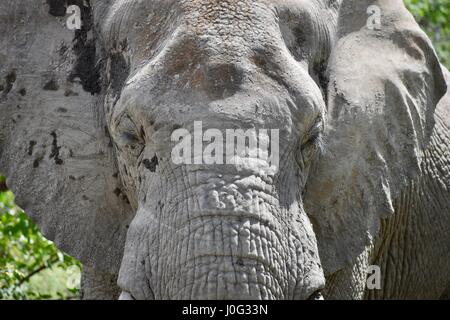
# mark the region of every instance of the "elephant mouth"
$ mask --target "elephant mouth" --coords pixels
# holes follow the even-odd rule
[[[309,296],[307,300],[311,300],[313,301],[320,300],[324,300],[323,293],[322,295],[322,290],[318,290]],[[132,294],[126,291],[122,291],[119,297],[119,300],[136,300],[136,298],[132,296]]]

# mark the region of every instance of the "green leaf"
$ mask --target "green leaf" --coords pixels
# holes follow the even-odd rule
[[[81,269],[80,262],[58,250],[53,243],[44,238],[37,228],[22,210],[14,204],[14,195],[9,191],[1,191],[0,196],[0,299],[72,299],[78,295],[80,289],[67,286],[67,279],[74,276],[73,271],[70,275],[65,271],[72,266],[76,266]],[[5,181],[4,177],[0,176],[0,184]],[[79,272],[75,276],[80,277]]]

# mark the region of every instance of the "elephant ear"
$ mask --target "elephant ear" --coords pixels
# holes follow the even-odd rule
[[[79,2],[83,16],[83,26],[81,30],[69,30],[66,25],[66,1],[47,1],[50,6],[41,1],[24,0],[20,1],[0,1],[0,172],[7,177],[7,185],[15,193],[17,204],[33,218],[47,238],[54,240],[59,248],[81,260],[85,265],[93,266],[106,272],[117,273],[121,260],[127,223],[131,210],[126,198],[121,192],[107,133],[104,128],[98,70],[96,66],[96,49],[90,19],[90,8]]]
[[[325,272],[329,274],[351,264],[372,242],[377,235],[381,219],[396,213],[392,202],[411,181],[421,174],[421,164],[424,151],[427,147],[434,124],[433,116],[437,103],[447,90],[440,65],[430,42],[400,0],[357,1],[343,0],[340,8],[336,41],[329,60],[328,71],[327,122],[325,131],[326,151],[310,174],[305,197],[305,207],[310,215],[317,233],[318,243]]]

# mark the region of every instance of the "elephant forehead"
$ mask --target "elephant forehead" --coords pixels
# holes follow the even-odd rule
[[[171,0],[149,1],[117,0],[110,5],[102,26],[103,33],[113,41],[117,38],[136,38],[137,42],[145,42],[148,46],[152,41],[159,40],[163,43],[174,29],[181,28],[184,35],[198,37],[200,42],[209,36],[208,40],[221,39],[212,45],[218,47],[222,42],[230,46],[238,39],[242,40],[234,48],[244,47],[251,42],[255,42],[258,38],[262,41],[268,41],[270,32],[270,26],[277,26],[274,11],[274,1],[262,0],[257,1],[245,0]],[[167,35],[166,30],[170,29]]]
[[[271,1],[249,1],[223,0],[219,1],[203,0],[193,1],[185,0],[180,2],[181,7],[186,16],[187,23],[193,25],[194,29],[201,34],[211,33],[213,31],[227,33],[227,30],[244,37],[249,33],[266,28],[268,23],[273,16]]]
[[[170,13],[167,11],[175,11],[179,14],[183,14],[189,20],[195,21],[200,29],[212,25],[227,25],[231,20],[235,21],[248,21],[257,22],[259,20],[264,21],[264,13],[268,11],[277,1],[261,0],[158,0],[154,1],[132,0],[114,0],[109,5],[107,16],[108,19],[122,20],[124,18],[132,18],[139,15],[139,11],[148,17],[152,10],[156,12],[163,9],[165,13]],[[246,26],[248,30],[254,27],[255,23],[248,23],[239,26]],[[258,18],[257,15],[263,15]]]

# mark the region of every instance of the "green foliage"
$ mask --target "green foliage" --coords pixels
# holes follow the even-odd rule
[[[448,68],[450,68],[450,0],[404,0],[406,5],[418,22],[427,33],[433,43],[442,63]]]
[[[53,243],[44,238],[37,228],[24,213],[14,203],[13,194],[9,191],[0,191],[0,299],[63,299],[74,298],[78,296],[81,264],[73,258],[57,250]],[[3,184],[3,179],[0,175],[0,184]]]

